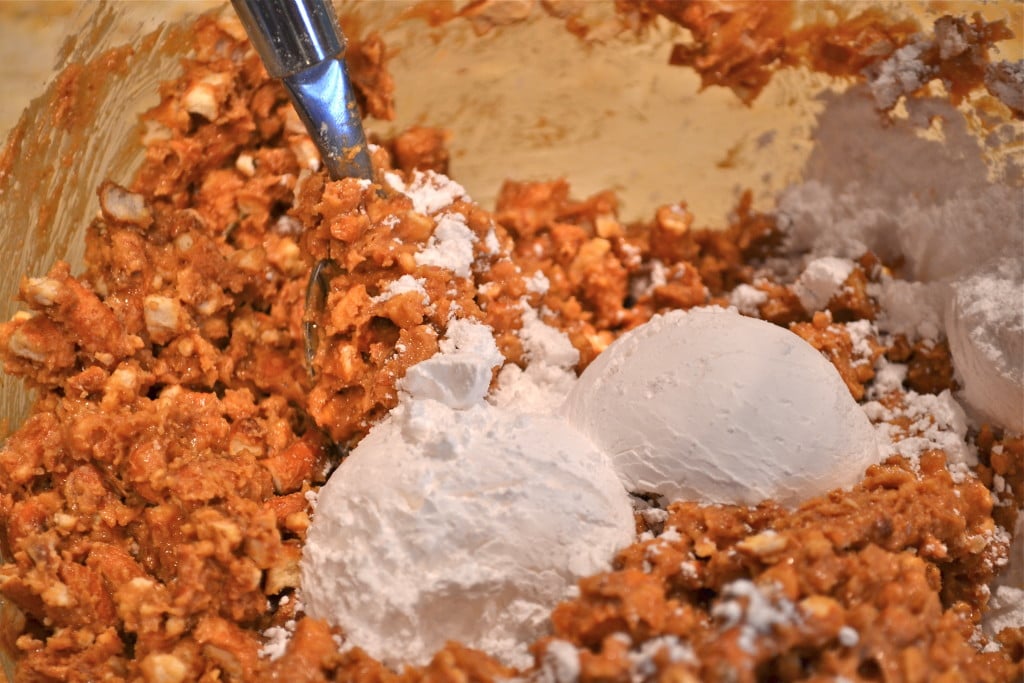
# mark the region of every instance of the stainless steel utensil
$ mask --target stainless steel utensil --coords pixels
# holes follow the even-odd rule
[[[332,178],[353,177],[372,178],[372,168],[353,87],[342,55],[346,44],[329,0],[231,0],[235,10],[271,76],[282,80],[298,113],[317,147]]]
[[[232,0],[233,6],[270,75],[282,80],[300,117],[305,124],[332,178],[355,177],[371,179],[373,172],[353,87],[342,55],[346,44],[329,0]],[[303,331],[306,364],[311,375],[315,374],[314,361],[319,342],[318,320],[325,309],[331,279],[341,268],[332,260],[320,260],[312,270],[306,293]]]

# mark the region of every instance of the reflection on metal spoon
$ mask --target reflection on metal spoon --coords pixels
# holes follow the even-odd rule
[[[306,365],[311,375],[315,376],[314,360],[319,347],[320,337],[320,326],[317,321],[322,315],[326,308],[327,299],[330,289],[330,282],[336,276],[342,274],[342,269],[334,260],[324,259],[317,262],[312,271],[307,286],[305,300],[305,311],[303,321],[303,337]]]

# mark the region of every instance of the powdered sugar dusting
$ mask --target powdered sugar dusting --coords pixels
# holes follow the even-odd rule
[[[892,408],[886,407],[881,401],[870,401],[861,407],[878,429],[880,448],[892,455],[901,455],[914,464],[925,451],[936,449],[944,451],[950,464],[964,464],[972,466],[977,463],[977,452],[967,441],[968,424],[966,415],[948,389],[937,395],[923,394],[908,390],[900,404]],[[895,420],[905,420],[910,424],[906,431],[890,423]]]
[[[469,196],[461,185],[444,175],[430,170],[424,172],[415,169],[408,185],[404,182],[399,174],[389,171],[384,173],[385,180],[393,189],[404,194],[412,201],[414,210],[422,214],[431,215],[449,206],[458,199],[470,201]]]
[[[415,278],[410,275],[403,275],[399,279],[388,282],[383,291],[377,296],[370,299],[375,303],[382,303],[400,295],[412,292],[421,294],[423,303],[428,305],[430,302],[425,287],[426,282],[425,278]]]
[[[756,644],[758,639],[771,634],[773,627],[798,624],[801,618],[795,604],[781,595],[781,586],[766,591],[749,579],[739,579],[725,585],[722,590],[722,600],[713,607],[711,613],[713,617],[721,620],[723,631],[738,626],[740,630],[738,643],[743,650],[751,654],[756,654]]]
[[[494,225],[491,225],[485,235],[484,241],[484,245],[489,255],[494,256],[500,253],[501,249],[501,246],[496,233]]]
[[[637,650],[630,651],[629,656],[631,680],[638,683],[655,679],[659,669],[655,662],[660,659],[663,666],[676,663],[697,664],[697,659],[691,646],[672,635],[663,635],[643,642]]]
[[[439,217],[434,232],[424,247],[414,255],[416,264],[434,266],[452,271],[458,277],[469,277],[474,259],[474,244],[479,240],[467,225],[463,216],[456,213],[446,213]]]
[[[850,337],[853,349],[854,358],[859,362],[867,361],[873,356],[874,350],[870,340],[878,337],[878,331],[875,325],[869,320],[857,320],[845,324],[844,327]]]
[[[349,640],[392,667],[404,663],[425,664],[449,638],[486,651],[511,666],[525,668],[533,661],[526,646],[546,630],[550,612],[580,577],[608,569],[610,558],[636,536],[630,500],[605,455],[552,409],[537,414],[524,400],[504,408],[485,401],[494,370],[505,362],[489,326],[469,318],[450,320],[437,354],[409,368],[400,383],[400,403],[368,433],[323,486],[303,552],[302,583],[310,614],[343,628]],[[573,371],[562,366],[578,361],[578,354],[563,333],[542,323],[534,308],[524,308],[523,347],[530,362],[523,376],[540,385],[538,371],[573,380]],[[552,664],[556,676],[572,670],[572,658],[567,653]],[[516,524],[493,512],[496,505],[515,512]],[[565,390],[550,390],[560,401]]]
[[[284,627],[274,626],[264,630],[263,635],[267,640],[259,651],[259,656],[273,661],[284,655],[293,632]],[[294,629],[294,622],[292,622],[292,629]]]
[[[526,279],[525,284],[528,292],[540,294],[546,294],[550,287],[550,282],[546,275],[541,270],[537,270],[533,275]]]
[[[523,303],[523,326],[518,333],[528,362],[525,369],[510,363],[505,366],[499,374],[496,386],[489,399],[496,406],[544,413],[558,410],[577,380],[573,367],[579,362],[579,353],[565,333],[543,322],[535,309]]]

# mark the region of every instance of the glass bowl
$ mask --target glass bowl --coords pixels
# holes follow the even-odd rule
[[[781,70],[751,106],[723,87],[703,88],[694,71],[668,65],[672,45],[688,38],[687,31],[662,19],[638,31],[615,13],[613,2],[509,0],[487,4],[471,19],[453,17],[452,3],[349,0],[338,3],[339,16],[349,33],[379,31],[392,52],[389,64],[395,80],[397,116],[393,121],[367,121],[368,132],[385,137],[414,124],[438,126],[450,130],[451,173],[483,206],[491,206],[503,179],[569,179],[577,196],[612,188],[619,194],[624,219],[648,218],[661,205],[685,200],[701,226],[724,226],[742,191],[751,190],[755,208],[769,210],[778,191],[810,175],[842,174],[842,170],[815,165],[815,132],[831,95],[840,96],[851,84],[802,69]],[[189,15],[215,7],[216,3],[125,2],[86,7],[61,55],[62,69],[30,105],[12,131],[0,161],[0,224],[9,265],[0,283],[1,314],[7,319],[20,307],[14,299],[21,275],[41,275],[59,258],[71,262],[73,272],[81,269],[84,231],[99,208],[96,189],[106,177],[127,185],[142,158],[140,113],[158,102],[158,83],[176,74],[189,48]],[[1006,161],[1021,150],[1021,122],[993,122],[979,99],[960,105],[967,130],[977,135],[1010,126],[1008,134],[979,146],[979,158],[990,174],[1004,173],[1007,182],[1019,182],[1014,165]],[[980,11],[987,19],[1004,17],[1012,27],[1024,24],[1019,3],[873,3],[927,22],[942,12]],[[18,381],[5,377],[0,387],[0,415],[6,436],[25,416],[32,398]],[[0,613],[6,636],[18,631],[18,612],[6,605]],[[1021,59],[1020,37],[1000,45],[1002,59]],[[808,2],[820,13],[829,5]],[[155,27],[168,16],[176,21]],[[882,118],[863,124],[882,126]]]

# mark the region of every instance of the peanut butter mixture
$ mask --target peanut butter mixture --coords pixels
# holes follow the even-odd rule
[[[990,63],[989,52],[993,43],[1013,35],[1003,20],[986,22],[978,13],[969,18],[944,16],[935,21],[932,38],[924,38],[915,20],[895,20],[883,7],[823,2],[811,6],[784,2],[734,2],[727,0],[709,0],[705,2],[678,2],[674,0],[617,0],[621,11],[644,23],[660,15],[691,31],[692,42],[676,44],[669,59],[672,64],[691,67],[699,73],[704,87],[716,85],[730,88],[743,102],[752,102],[780,68],[800,66],[839,77],[855,79],[874,75],[882,62],[900,48],[915,43],[927,77],[941,80],[956,103],[983,84],[992,95],[999,97],[1000,85],[1011,80],[1009,63]],[[829,16],[823,20],[802,21],[802,12],[812,14],[818,10]],[[1017,97],[1003,99],[1019,115],[1024,113]],[[924,85],[908,83],[910,93]],[[887,109],[897,104],[895,99],[882,105]]]
[[[27,310],[0,327],[0,348],[7,373],[20,378],[39,395],[29,418],[0,448],[0,594],[17,609],[11,632],[18,681],[489,681],[519,676],[548,681],[1011,681],[1024,674],[1024,631],[1007,628],[989,643],[979,630],[993,578],[1005,563],[1016,511],[1024,502],[1024,440],[987,425],[974,435],[981,463],[972,471],[947,467],[947,454],[933,449],[914,462],[897,456],[869,469],[862,483],[787,511],[769,500],[753,508],[680,502],[663,509],[638,499],[638,541],[615,557],[612,571],[582,580],[578,596],[554,609],[552,635],[532,645],[537,664],[529,671],[511,671],[486,654],[451,643],[426,666],[391,672],[356,647],[338,647],[345,634],[302,614],[298,566],[314,493],[345,454],[397,401],[395,384],[410,366],[434,354],[450,318],[472,318],[489,324],[509,362],[526,364],[519,337],[524,297],[568,336],[581,355],[579,371],[620,334],[666,310],[728,304],[739,285],[761,292],[754,313],[798,333],[833,362],[855,399],[864,399],[880,357],[909,366],[905,386],[881,398],[898,433],[912,437],[932,424],[901,411],[910,391],[930,395],[955,388],[947,346],[862,334],[857,326],[879,314],[867,286],[896,269],[867,252],[824,311],[806,311],[790,285],[755,274],[759,261],[778,252],[782,235],[772,216],[753,212],[747,196],[723,230],[698,229],[685,205],[664,206],[645,224],[623,224],[612,192],[577,200],[565,181],[505,184],[493,212],[476,205],[448,178],[444,131],[418,127],[372,147],[377,181],[329,180],[281,85],[269,79],[233,20],[204,18],[195,26],[195,50],[181,78],[163,85],[161,103],[146,115],[146,159],[132,187],[99,187],[102,211],[87,231],[87,269],[76,276],[61,262],[43,277],[24,277],[20,292]],[[349,45],[348,59],[368,115],[389,116],[392,96],[385,47],[373,36]],[[396,184],[449,194],[463,244],[472,245],[457,268],[423,258],[424,249],[444,247],[447,227],[395,188]],[[309,369],[303,350],[304,299],[311,267],[330,258],[324,310],[315,313],[317,350]],[[715,16],[706,5],[679,4],[679,20],[692,29]],[[760,70],[739,66],[741,94],[757,94]],[[650,0],[624,9],[675,13],[678,5]],[[706,54],[679,59],[719,75]],[[905,26],[888,26],[894,45],[906,38]],[[996,478],[1015,493],[993,499]],[[558,666],[571,649],[579,671]],[[545,291],[529,285],[540,273],[551,283]]]

